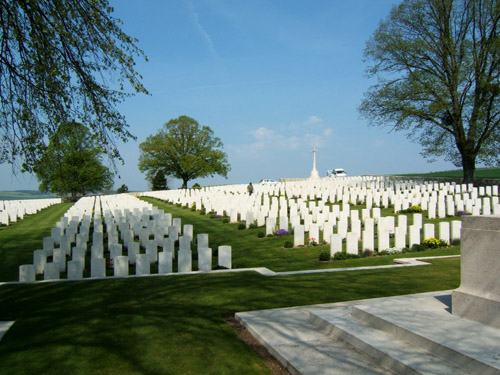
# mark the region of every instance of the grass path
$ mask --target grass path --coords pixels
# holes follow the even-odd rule
[[[72,203],[61,203],[44,209],[34,215],[28,215],[22,220],[7,226],[0,227],[0,281],[17,281],[19,278],[19,265],[33,263],[33,251],[42,248],[43,237],[50,236],[50,231],[64,214],[72,205]]]

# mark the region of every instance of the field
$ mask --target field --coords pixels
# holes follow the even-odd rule
[[[0,321],[16,321],[0,343],[0,374],[271,374],[263,362],[236,334],[223,318],[234,312],[351,300],[456,288],[459,284],[460,259],[433,260],[431,266],[400,269],[269,277],[252,272],[155,277],[0,286]],[[236,224],[223,224],[221,220],[148,198],[153,203],[194,226],[197,233],[209,233],[211,247],[228,243],[233,246],[233,266],[238,267],[267,267],[275,271],[389,264],[395,256],[365,258],[325,263],[318,261],[319,247],[296,249],[283,249],[283,238],[257,238],[258,229],[238,230]],[[0,227],[0,280],[16,280],[18,264],[30,263],[33,250],[41,246],[41,240],[70,205],[60,203],[9,227]],[[422,252],[417,256],[460,253],[458,247]]]
[[[448,170],[450,171],[445,171],[425,173],[402,174],[398,176],[421,177],[427,177],[432,178],[436,177],[447,178],[463,178],[463,170]],[[500,179],[500,168],[478,168],[475,172],[475,177],[479,179]]]
[[[57,196],[51,194],[45,193],[41,193],[37,191],[33,190],[23,190],[21,191],[0,191],[0,200],[23,200],[30,199],[53,198],[57,198]]]

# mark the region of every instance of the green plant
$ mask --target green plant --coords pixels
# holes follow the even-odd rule
[[[343,251],[344,252],[339,252],[335,253],[333,259],[336,260],[342,260],[359,258],[359,255],[355,254],[348,253]]]
[[[425,248],[434,249],[447,246],[447,243],[439,239],[435,238],[427,238],[429,239],[424,239],[422,242],[422,244]]]
[[[326,251],[324,251],[319,254],[319,260],[322,261],[330,261],[331,259],[331,257],[330,252]]]
[[[370,257],[375,255],[374,251],[368,249],[364,249],[362,253],[362,257]]]
[[[243,223],[239,223],[241,224],[238,224],[238,230],[244,230],[246,227],[247,226]]]
[[[265,232],[261,231],[259,231],[257,235],[258,238],[264,238],[265,236]]]
[[[424,246],[421,244],[413,244],[411,247],[411,251],[413,252],[417,252],[424,251],[426,250],[425,246]]]
[[[452,239],[450,243],[451,246],[460,246],[461,241],[460,238],[454,238],[456,239]]]
[[[259,227],[255,224],[253,223],[252,223],[249,225],[249,229],[255,229]]]
[[[230,219],[228,218],[224,218],[222,221],[222,223],[226,224],[230,222]]]
[[[284,247],[287,248],[293,248],[293,242],[289,240],[288,240],[284,242]]]
[[[268,238],[273,237],[275,236],[271,233],[267,235]]]
[[[413,205],[409,208],[409,212],[415,213],[419,213],[422,212],[422,209],[420,205]]]

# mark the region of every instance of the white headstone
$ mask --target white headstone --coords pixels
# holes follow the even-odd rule
[[[172,253],[168,251],[163,251],[159,253],[158,254],[158,258],[159,262],[158,267],[158,272],[159,274],[163,274],[172,273]]]
[[[294,247],[301,246],[305,245],[304,244],[304,234],[305,236],[304,230],[304,226],[302,225],[296,225],[294,228]]]
[[[150,259],[150,255],[146,254],[138,254],[136,257],[136,275],[149,275],[150,273],[150,265],[151,261]]]
[[[178,252],[178,272],[191,272],[192,270],[192,254],[190,250],[182,250]]]
[[[230,269],[232,268],[232,247],[230,246],[225,245],[223,246],[219,246],[218,249],[218,265],[225,268]]]
[[[35,273],[38,274],[43,274],[45,265],[47,261],[47,255],[45,251],[43,250],[35,250],[34,253],[34,261]]]
[[[212,249],[210,248],[199,248],[198,251],[198,269],[203,272],[210,272],[212,269]]]
[[[128,257],[126,256],[117,256],[113,259],[114,275],[115,276],[123,277],[129,275],[129,264]]]
[[[35,266],[31,264],[27,264],[25,265],[20,265],[19,268],[19,282],[21,282],[30,283],[35,282],[36,278],[35,273]]]
[[[83,270],[84,268],[83,261],[79,260],[73,260],[68,262],[68,279],[71,280],[79,280],[83,278]]]
[[[101,258],[92,258],[91,261],[91,278],[102,278],[106,276],[106,263],[105,259]]]
[[[46,263],[44,270],[44,280],[55,280],[60,278],[60,276],[59,263]]]

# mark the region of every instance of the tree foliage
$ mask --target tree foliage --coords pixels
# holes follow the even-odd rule
[[[35,167],[37,177],[40,182],[39,190],[43,192],[49,192],[64,196],[69,196],[73,200],[90,192],[97,192],[110,189],[113,184],[113,175],[108,168],[101,163],[100,157],[101,153],[92,138],[87,128],[81,124],[75,123],[66,123],[61,125],[54,135],[50,139],[45,152]]]
[[[367,44],[364,57],[370,64],[367,72],[373,77],[378,77],[378,82],[369,88],[360,107],[361,112],[376,125],[390,125],[396,130],[408,131],[410,138],[422,144],[422,155],[433,158],[442,157],[463,168],[465,182],[472,182],[477,161],[492,165],[500,163],[500,142],[500,0],[405,0],[399,5],[394,7],[386,20],[381,23]]]
[[[127,185],[123,184],[121,186],[117,188],[116,193],[118,194],[127,193],[129,190]]]
[[[158,170],[152,179],[151,183],[151,187],[153,191],[166,190],[168,189],[167,180],[165,174],[162,170]]]
[[[230,168],[226,155],[221,149],[223,145],[219,138],[215,137],[210,127],[206,126],[200,126],[196,120],[186,116],[171,120],[165,124],[164,128],[159,130],[156,134],[148,137],[140,146],[139,170],[146,172],[149,180],[160,170],[166,174],[183,180],[182,188],[187,188],[188,181],[197,178],[211,176],[218,174],[226,177]]]
[[[0,10],[0,99],[1,103],[0,118],[0,162],[8,162],[16,166],[19,159],[24,160],[23,169],[31,171],[43,153],[47,138],[55,133],[59,124],[76,121],[86,125],[97,140],[100,147],[112,157],[120,157],[114,139],[125,141],[133,136],[127,129],[125,118],[117,111],[116,105],[132,94],[127,91],[148,93],[140,81],[141,77],[134,69],[134,57],[145,55],[136,45],[137,41],[124,33],[120,28],[121,21],[112,16],[113,8],[109,6],[108,0],[2,0]]]

